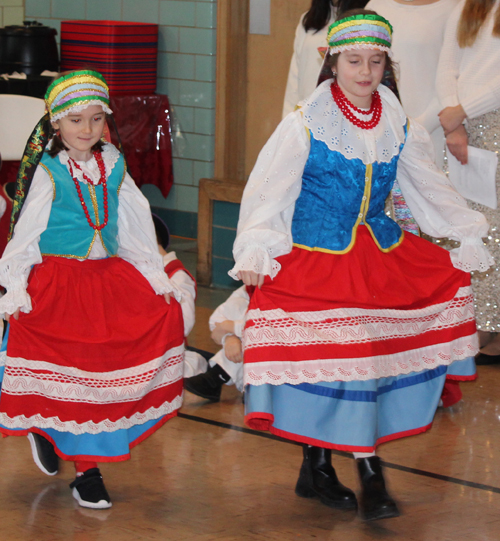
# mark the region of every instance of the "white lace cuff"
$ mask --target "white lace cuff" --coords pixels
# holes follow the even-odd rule
[[[462,239],[460,247],[451,250],[450,254],[453,265],[457,268],[466,272],[477,271],[484,272],[491,266],[494,264],[494,260],[488,251],[481,238],[474,237]]]
[[[268,275],[274,278],[281,268],[281,265],[276,261],[270,257],[266,249],[260,246],[253,245],[255,246],[249,246],[243,250],[241,254],[237,257],[237,261],[235,265],[228,273],[233,279],[238,280],[237,273],[240,271],[255,271],[257,274]]]
[[[178,302],[180,302],[183,295],[181,291],[168,277],[164,272],[159,270],[145,271],[141,271],[152,287],[156,294],[161,295],[168,293],[173,295]]]
[[[21,286],[17,287],[11,287],[7,292],[0,300],[0,314],[5,320],[5,316],[14,314],[18,308],[25,313],[29,313],[32,309],[31,299],[25,288]]]

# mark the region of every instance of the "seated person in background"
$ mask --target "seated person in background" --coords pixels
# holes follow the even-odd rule
[[[209,320],[211,336],[215,343],[222,345],[222,349],[209,360],[209,368],[205,373],[186,379],[184,383],[185,389],[196,395],[214,402],[219,401],[223,384],[230,385],[234,384],[239,391],[243,392],[243,360],[241,339],[245,316],[249,302],[249,295],[247,286],[242,286],[233,292],[229,298],[215,310]]]
[[[195,280],[176,256],[175,252],[167,252],[169,241],[169,232],[165,223],[159,216],[152,214],[154,224],[156,233],[159,251],[163,258],[164,270],[170,279],[182,293],[182,298],[180,302],[184,323],[184,333],[185,339],[194,327],[195,319],[195,303],[197,292]],[[198,374],[205,372],[207,365],[205,358],[191,348],[189,350],[186,343],[186,349],[184,353],[184,377],[189,378]]]

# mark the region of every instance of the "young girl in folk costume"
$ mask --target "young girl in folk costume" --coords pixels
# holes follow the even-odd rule
[[[357,502],[353,492],[340,483],[331,464],[331,448],[354,452],[362,485],[360,500],[361,516],[367,520],[397,516],[398,508],[386,489],[376,447],[383,442],[429,430],[446,377],[473,379],[476,373],[472,357],[477,349],[469,270],[487,268],[492,261],[480,238],[487,233],[488,224],[481,214],[470,210],[433,163],[432,145],[426,131],[406,116],[394,94],[381,83],[385,72],[391,72],[390,51],[392,29],[388,21],[369,10],[350,12],[331,26],[328,35],[329,57],[333,78],[320,84],[299,109],[286,117],[262,150],[245,189],[234,249],[235,265],[230,274],[257,287],[251,299],[243,338],[246,392],[246,422],[252,428],[263,429],[304,444],[304,457],[295,492],[301,497],[317,497],[328,506],[355,509]],[[451,236],[462,241],[453,254],[412,234],[406,234],[384,212],[384,202],[397,176],[411,212],[424,232],[434,236]]]
[[[18,181],[13,217],[18,221],[0,263],[0,282],[8,291],[0,301],[0,312],[11,316],[0,401],[0,431],[5,435],[29,435],[36,464],[48,475],[57,474],[57,456],[75,463],[77,477],[71,484],[73,495],[83,507],[104,508],[112,506],[96,463],[129,460],[130,449],[148,437],[177,412],[182,402],[183,325],[178,292],[163,270],[162,259],[158,251],[149,205],[126,171],[123,157],[113,145],[100,141],[110,111],[108,88],[101,74],[91,71],[76,71],[60,77],[48,89],[45,97],[48,113],[36,127],[27,146]],[[54,133],[43,153],[49,133]]]

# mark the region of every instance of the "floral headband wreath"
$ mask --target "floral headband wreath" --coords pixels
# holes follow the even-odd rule
[[[359,14],[343,18],[333,23],[329,28],[327,39],[330,54],[340,53],[347,50],[358,49],[378,49],[386,52],[392,57],[391,45],[393,29],[388,20],[381,16],[376,14]]]
[[[369,13],[365,14],[359,14],[342,18],[330,25],[327,36],[327,47],[317,49],[324,57],[324,61],[319,74],[317,85],[332,77],[332,72],[328,62],[328,58],[335,54],[348,50],[359,49],[377,49],[385,52],[392,58],[391,46],[393,30],[391,24],[385,18],[374,13]],[[398,95],[395,81],[390,86],[391,90]]]
[[[109,104],[109,89],[103,76],[97,72],[89,70],[81,70],[63,76],[55,80],[49,87],[45,95],[45,103],[50,116],[50,120],[53,122],[67,115],[71,112],[77,113],[92,105],[100,105],[106,114],[112,114]]]
[[[71,112],[79,112],[92,105],[100,105],[106,113],[111,114],[112,112],[109,106],[109,89],[103,76],[97,72],[90,70],[79,70],[59,77],[49,86],[45,95],[45,100],[47,112],[38,123],[34,129],[26,145],[17,178],[9,234],[9,241],[11,237],[30,187],[36,169],[41,159],[49,138],[51,123],[67,115]]]

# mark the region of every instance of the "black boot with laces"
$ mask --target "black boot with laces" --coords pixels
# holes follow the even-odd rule
[[[44,474],[51,476],[56,475],[58,472],[59,459],[55,451],[52,443],[39,434],[31,432],[28,435],[28,439],[30,443],[33,457],[35,463]]]
[[[78,502],[80,506],[93,509],[105,509],[112,506],[111,500],[103,482],[102,476],[98,468],[91,468],[75,479],[70,485],[73,490],[72,492],[73,496]]]

